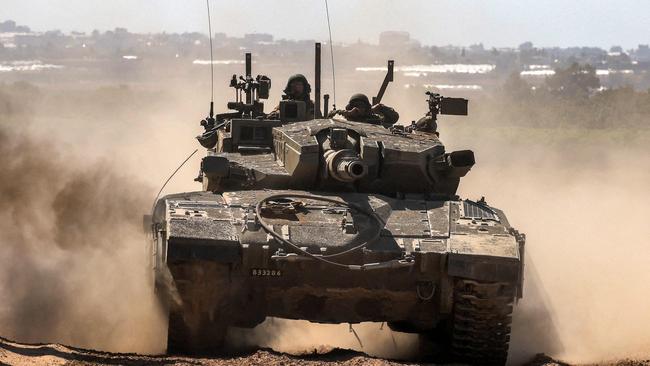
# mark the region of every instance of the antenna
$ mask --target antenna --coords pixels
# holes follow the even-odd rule
[[[166,186],[169,182],[175,175],[185,164],[192,156],[198,152],[198,149],[195,149],[176,169],[163,184],[160,189],[153,202],[152,209],[151,208],[152,215],[153,215],[155,208],[157,202],[160,195]]]
[[[321,95],[321,43],[317,42],[315,45],[315,83],[314,112],[314,118],[322,118],[321,111],[321,99],[320,101]]]
[[[328,0],[325,0],[325,5],[326,9],[327,19],[329,35],[329,40],[331,60],[332,71],[333,91],[333,105],[332,110],[336,109],[336,87],[335,74],[334,57],[332,39],[331,27],[330,20],[328,4]]]
[[[250,53],[245,53],[245,80],[247,81],[252,80],[252,54]],[[246,96],[246,104],[251,104],[253,99],[252,97],[252,93],[253,89],[252,90],[249,83],[248,85],[247,83],[245,92]]]
[[[206,0],[208,20],[209,34],[210,56],[210,61],[211,83],[211,91],[210,108],[209,117],[213,119],[214,111],[214,72],[213,49],[212,32],[211,25],[210,4],[210,0]]]

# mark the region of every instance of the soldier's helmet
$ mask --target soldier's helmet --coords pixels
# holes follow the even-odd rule
[[[354,108],[354,106],[360,103],[366,106],[367,111],[368,110],[372,107],[371,106],[369,99],[366,95],[361,93],[358,93],[351,96],[348,103],[346,107],[346,110],[350,110]]]
[[[285,95],[291,95],[292,93],[291,86],[292,82],[297,81],[298,81],[302,82],[304,87],[304,92],[303,93],[305,97],[309,95],[311,91],[311,87],[305,76],[301,74],[296,74],[291,76],[288,80],[285,88],[283,91]]]

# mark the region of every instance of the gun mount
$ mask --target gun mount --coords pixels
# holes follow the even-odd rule
[[[430,113],[432,117],[439,114],[452,115],[468,115],[468,100],[463,98],[455,98],[445,97],[437,93],[433,93],[428,91],[424,94],[428,95],[429,114]]]
[[[418,122],[406,127],[406,131],[410,132],[414,130],[433,133],[437,133],[437,117],[439,114],[448,115],[459,115],[466,116],[468,113],[468,100],[463,98],[455,98],[445,97],[437,93],[433,93],[428,91],[425,93],[428,97],[427,101],[429,109],[425,117],[421,118]]]
[[[235,89],[235,102],[227,102],[227,108],[236,111],[218,114],[213,117],[213,103],[211,103],[209,116],[200,121],[200,125],[204,128],[204,132],[200,135],[196,137],[200,144],[206,148],[211,148],[215,146],[217,142],[217,131],[226,125],[227,120],[234,118],[248,118],[252,119],[264,116],[264,104],[259,99],[268,99],[271,86],[271,79],[264,75],[258,75],[254,79],[252,76],[252,58],[251,53],[245,53],[245,76],[232,75],[229,86]]]
[[[263,75],[259,75],[255,78],[252,77],[252,58],[251,53],[245,53],[245,63],[246,67],[244,76],[233,75],[230,82],[230,87],[235,88],[235,102],[229,102],[227,105],[228,109],[235,110],[243,116],[247,116],[254,118],[263,115],[263,103],[258,100],[263,99],[268,99],[271,86],[271,79]]]

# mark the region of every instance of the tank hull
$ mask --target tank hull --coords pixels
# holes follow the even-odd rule
[[[511,312],[511,303],[520,295],[524,238],[511,228],[502,212],[484,204],[466,200],[434,201],[415,195],[399,199],[369,194],[258,190],[223,193],[195,192],[167,196],[157,203],[154,220],[154,252],[157,288],[173,294],[172,314],[194,313],[187,318],[208,319],[227,319],[223,326],[254,327],[268,316],[324,323],[388,322],[393,329],[425,334],[450,323],[458,309],[454,306],[471,286],[495,286],[504,288],[493,294]],[[308,199],[288,199],[259,217],[255,213],[254,207],[263,197],[280,194],[325,196],[367,207],[383,221],[383,227],[353,210]],[[280,240],[275,239],[260,226],[261,218],[275,231],[313,256],[295,254]],[[323,257],[351,267],[334,266],[315,257]],[[355,246],[370,238],[366,245],[355,250]],[[218,343],[207,347],[218,348]]]

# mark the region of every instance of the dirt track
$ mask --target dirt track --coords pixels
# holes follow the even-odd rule
[[[69,365],[207,365],[218,366],[251,365],[290,365],[294,366],[333,365],[359,366],[364,365],[420,365],[415,363],[392,361],[369,357],[358,352],[336,349],[324,354],[307,355],[297,356],[278,353],[271,350],[259,349],[227,357],[217,358],[192,358],[173,356],[146,356],[134,354],[126,354],[110,353],[76,348],[55,344],[23,344],[0,338],[0,365],[46,365],[50,366]],[[525,366],[568,365],[551,359],[540,354],[534,359],[526,363]],[[623,361],[601,365],[632,366],[641,366],[650,365],[650,360],[643,361]]]

